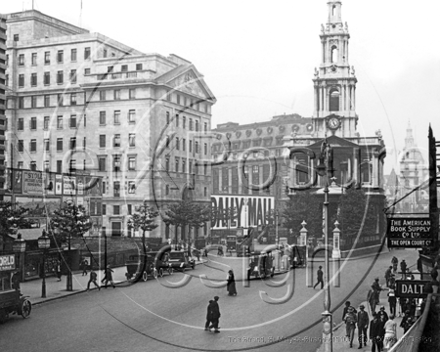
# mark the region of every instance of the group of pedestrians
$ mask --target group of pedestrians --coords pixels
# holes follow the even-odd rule
[[[107,288],[108,283],[110,283],[114,289],[116,287],[114,282],[113,279],[113,272],[114,272],[108,264],[105,270],[104,277],[101,281],[102,285],[103,283],[105,288]],[[100,291],[101,287],[97,284],[97,274],[93,269],[90,271],[90,275],[89,280],[87,286],[87,291],[90,290],[90,285],[93,283]]]
[[[392,347],[397,340],[397,325],[394,320],[395,316],[392,314],[388,315],[385,310],[385,307],[381,306],[379,312],[372,312],[373,318],[370,322],[369,315],[364,305],[359,305],[359,313],[348,300],[343,311],[343,320],[346,325],[346,336],[349,342],[350,347],[353,347],[354,334],[357,326],[358,332],[358,339],[359,345],[358,349],[361,349],[366,346],[369,338],[372,345],[371,352],[376,352],[376,347],[378,352],[382,352],[385,347],[388,351]],[[367,333],[369,327],[369,335]]]

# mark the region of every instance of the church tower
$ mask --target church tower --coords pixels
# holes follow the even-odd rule
[[[328,20],[325,26],[321,25],[321,32],[320,36],[322,49],[321,62],[319,69],[315,68],[314,87],[314,107],[313,118],[317,137],[322,137],[334,135],[344,138],[357,137],[356,128],[358,118],[355,109],[356,97],[355,99],[357,78],[355,76],[354,68],[349,65],[349,35],[347,23],[343,24],[341,16],[341,1],[335,0],[328,1]]]

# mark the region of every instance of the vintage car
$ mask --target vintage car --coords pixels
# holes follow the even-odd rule
[[[184,271],[185,269],[190,267],[190,268],[194,269],[195,267],[195,260],[191,257],[189,257],[187,252],[185,251],[171,251],[173,252],[169,252],[169,264],[170,262],[172,268],[176,270],[180,270]]]
[[[32,307],[31,302],[26,298],[29,296],[23,296],[20,291],[19,286],[19,272],[15,270],[15,257],[12,253],[11,255],[0,255],[0,323],[5,322],[9,316],[9,315],[14,314],[20,315],[24,318],[26,318],[30,315]]]
[[[253,276],[257,278],[265,279],[267,277],[273,277],[275,269],[273,265],[273,258],[271,252],[251,252],[249,255],[249,259],[248,274],[247,276],[248,280]]]
[[[173,273],[173,269],[169,261],[169,251],[160,251],[158,252],[148,252],[145,254],[131,255],[126,263],[127,271],[126,276],[127,280],[135,279],[140,275],[143,280],[147,281],[149,277],[157,278],[162,277],[165,271],[170,275]]]

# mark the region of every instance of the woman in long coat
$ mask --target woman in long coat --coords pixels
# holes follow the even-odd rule
[[[236,285],[235,282],[235,278],[234,274],[232,270],[229,270],[228,275],[227,282],[227,286],[228,294],[229,296],[236,295],[237,295]]]

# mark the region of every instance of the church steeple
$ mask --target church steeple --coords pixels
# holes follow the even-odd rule
[[[408,121],[408,126],[406,132],[407,132],[405,140],[405,149],[407,150],[413,147],[415,147],[415,143],[413,135],[413,131],[411,127],[410,121]]]
[[[334,134],[344,137],[354,137],[356,132],[357,117],[355,109],[355,96],[357,80],[355,76],[354,68],[349,66],[349,39],[350,37],[347,23],[343,24],[341,13],[341,1],[336,0],[332,0],[327,3],[328,7],[328,20],[326,24],[321,26],[321,62],[318,70],[315,67],[315,76],[313,80],[315,93],[313,118],[326,120],[317,121],[317,129],[325,134],[330,130]],[[336,116],[339,121],[339,126],[333,117],[330,127],[328,123],[330,116]]]

